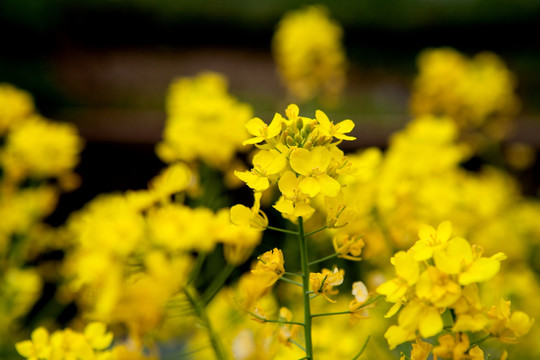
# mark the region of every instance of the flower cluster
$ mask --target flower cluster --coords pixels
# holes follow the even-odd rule
[[[345,84],[345,74],[347,62],[344,50],[341,43],[342,29],[338,23],[329,19],[327,10],[320,6],[311,6],[304,9],[289,12],[283,18],[279,24],[273,40],[273,52],[281,76],[290,93],[301,101],[310,100],[318,96],[329,102],[336,102]]]
[[[482,247],[472,245],[462,237],[451,237],[451,223],[447,221],[440,224],[437,230],[427,225],[421,227],[419,231],[419,240],[407,252],[401,251],[395,254],[391,261],[395,268],[396,277],[383,283],[377,288],[377,292],[386,296],[386,300],[395,304],[386,316],[391,317],[399,311],[398,324],[390,327],[385,335],[391,348],[395,348],[399,344],[416,339],[419,333],[424,339],[441,333],[445,322],[443,316],[445,312],[451,313],[452,323],[448,327],[455,333],[484,331],[504,342],[511,342],[524,335],[530,330],[533,320],[523,312],[510,313],[510,303],[501,301],[500,305],[488,311],[481,306],[478,284],[491,279],[500,270],[500,262],[507,258],[502,252],[489,257],[484,257]],[[456,359],[456,357],[444,355],[443,347],[449,335],[444,335],[439,338],[440,345],[432,351],[442,358]],[[471,349],[467,340],[467,346],[463,347],[462,354]],[[464,336],[458,341],[466,341]]]
[[[312,203],[316,197],[336,198],[341,190],[340,176],[354,172],[352,165],[337,145],[343,140],[351,140],[355,138],[345,134],[353,130],[354,124],[351,120],[345,120],[336,124],[330,121],[324,112],[317,110],[315,119],[299,116],[299,107],[291,103],[286,110],[287,120],[277,112],[269,125],[258,118],[253,118],[245,126],[254,137],[243,142],[247,144],[256,144],[259,150],[253,158],[253,169],[246,171],[236,171],[235,174],[257,193],[265,191],[272,185],[278,185],[281,196],[274,206],[283,216],[294,221],[299,217],[308,218],[316,211]]]
[[[117,345],[111,349],[111,345],[113,340],[113,333],[107,332],[104,324],[99,322],[92,322],[87,325],[81,333],[68,328],[63,330],[58,330],[50,334],[44,327],[40,327],[34,330],[31,335],[31,340],[26,340],[16,344],[16,348],[19,354],[25,358],[31,360],[51,360],[74,359],[111,360],[121,360],[125,359],[142,360],[144,359],[149,360],[156,358],[143,356],[131,351],[125,345]]]
[[[78,177],[72,172],[79,159],[79,153],[82,148],[82,139],[78,136],[76,128],[72,124],[60,123],[44,118],[37,113],[30,94],[11,85],[2,83],[0,87],[0,286],[0,349],[10,338],[10,334],[19,330],[21,318],[28,314],[41,295],[43,282],[39,269],[28,264],[38,253],[51,246],[49,234],[55,232],[42,221],[53,212],[60,194],[64,191],[72,190],[78,186]]]
[[[486,52],[481,53],[470,59],[451,48],[426,49],[419,55],[418,64],[420,73],[415,80],[411,100],[411,111],[416,116],[428,114],[443,115],[449,116],[457,122],[462,130],[469,131],[482,128],[486,135],[499,140],[507,131],[508,122],[517,114],[520,104],[515,94],[516,82],[515,77],[506,67],[502,60],[494,54]]]
[[[226,169],[233,160],[236,152],[242,150],[242,142],[247,136],[243,126],[252,116],[252,108],[247,104],[241,103],[227,92],[227,80],[223,75],[212,72],[204,72],[193,78],[184,77],[174,80],[170,86],[166,103],[167,119],[163,134],[163,141],[157,145],[157,153],[162,160],[169,163],[179,160],[189,162],[199,160],[217,168]]]
[[[72,240],[65,259],[63,273],[69,284],[64,290],[64,296],[69,294],[77,300],[83,314],[110,324],[120,324],[127,329],[130,339],[142,350],[143,338],[159,329],[165,334],[170,330],[161,326],[169,314],[170,304],[186,288],[194,260],[193,254],[203,255],[212,251],[218,242],[222,244],[226,261],[235,266],[245,262],[261,239],[261,232],[248,226],[233,225],[229,219],[229,209],[223,209],[216,213],[204,207],[192,208],[172,200],[172,196],[186,189],[192,181],[191,172],[185,164],[177,163],[170,166],[149,182],[149,189],[98,197],[79,212],[72,215],[68,223],[68,229]],[[193,319],[187,317],[185,327],[194,325]],[[142,313],[136,309],[146,309]]]

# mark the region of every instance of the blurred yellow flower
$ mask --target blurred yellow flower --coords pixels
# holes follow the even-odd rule
[[[321,6],[311,6],[300,10],[292,11],[286,14],[279,23],[273,39],[273,53],[282,79],[290,93],[301,101],[307,101],[317,97],[330,103],[335,102],[339,97],[344,87],[346,81],[345,76],[347,62],[344,50],[341,42],[343,30],[337,22],[329,19],[327,10]]]

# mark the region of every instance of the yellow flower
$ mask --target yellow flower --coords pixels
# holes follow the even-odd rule
[[[304,9],[289,12],[281,19],[273,39],[273,51],[280,75],[291,94],[303,101],[309,100],[319,95],[326,101],[335,101],[343,89],[345,82],[345,75],[346,59],[344,50],[341,43],[342,29],[336,22],[329,19],[327,10],[320,6],[311,6]],[[318,34],[315,38],[312,34]]]
[[[420,240],[415,243],[411,250],[414,254],[414,259],[417,261],[423,261],[431,258],[435,250],[440,248],[445,245],[450,238],[452,231],[452,226],[450,221],[445,221],[438,226],[437,230],[428,225],[421,226],[418,233]]]
[[[167,117],[163,133],[163,141],[156,147],[156,152],[163,161],[170,163],[180,160],[190,162],[201,160],[210,165],[221,169],[225,168],[234,158],[236,152],[242,150],[242,142],[246,139],[247,135],[244,125],[252,116],[252,109],[248,104],[242,103],[228,93],[227,79],[221,74],[213,72],[203,72],[194,77],[185,77],[174,80],[169,87],[166,104]]]
[[[254,269],[250,270],[253,274],[261,276],[261,278],[266,279],[267,286],[271,286],[285,273],[283,254],[281,250],[274,248],[273,250],[265,252],[265,253],[257,258],[258,260]]]
[[[276,203],[274,207],[283,214],[293,219],[300,217],[307,219],[314,213],[315,209],[310,206],[308,195],[302,193],[299,187],[302,178],[297,178],[295,174],[291,171],[285,171],[281,176],[278,182],[279,189],[283,195]]]
[[[239,204],[233,206],[230,210],[230,218],[232,223],[236,225],[242,226],[246,226],[254,228],[254,229],[263,230],[268,226],[268,219],[265,213],[260,210],[260,200],[263,193],[257,192],[254,195],[255,199],[253,207],[250,209],[243,205]]]
[[[26,340],[15,344],[16,349],[19,354],[24,357],[30,360],[49,359],[51,348],[49,344],[49,334],[47,330],[43,327],[39,327],[32,332],[31,336],[31,340]]]
[[[477,246],[471,247],[468,241],[462,238],[454,238],[447,243],[445,249],[434,253],[434,260],[437,268],[448,274],[454,275],[458,275],[458,282],[462,285],[466,285],[477,282],[483,282],[492,278],[500,270],[500,262],[506,258],[506,254],[499,253],[489,258],[482,257],[483,249]]]
[[[453,280],[450,276],[438,269],[430,265],[420,276],[416,284],[416,293],[419,298],[429,302],[438,308],[445,308],[455,303],[461,297],[461,286]]]
[[[342,121],[337,124],[332,123],[325,113],[320,110],[316,110],[316,118],[318,121],[318,128],[321,133],[326,136],[334,137],[340,140],[355,140],[356,138],[345,134],[351,132],[355,125],[353,121],[348,119]]]
[[[434,356],[440,357],[444,359],[463,360],[468,358],[466,354],[469,348],[470,344],[469,340],[467,335],[463,333],[454,335],[448,334],[439,337],[438,339],[439,345],[435,346],[433,350]]]
[[[423,341],[419,338],[417,338],[415,343],[412,344],[411,359],[412,360],[427,360],[428,357],[430,353],[433,348],[433,345]]]
[[[363,248],[365,244],[361,237],[355,235],[351,236],[346,234],[341,234],[333,237],[333,244],[335,252],[337,253],[339,257],[354,261],[359,261],[363,259],[360,257]]]
[[[259,192],[267,189],[271,185],[270,177],[279,173],[286,167],[286,159],[284,155],[275,150],[261,150],[253,157],[253,162],[254,168],[250,171],[239,172],[235,171],[234,173],[237,177],[246,182],[246,184],[254,190]]]
[[[386,300],[390,302],[396,303],[404,297],[408,289],[416,283],[419,277],[420,271],[418,264],[414,259],[412,253],[400,251],[391,258],[391,261],[394,266],[397,277],[382,284],[376,290],[379,294],[386,295]]]
[[[316,294],[322,295],[325,299],[331,302],[335,303],[336,301],[329,298],[328,295],[334,295],[338,293],[338,290],[333,287],[343,284],[344,270],[339,270],[338,268],[334,268],[333,272],[327,269],[323,269],[321,273],[310,273],[310,281],[313,292]]]
[[[33,100],[30,94],[11,85],[6,83],[0,83],[0,136],[2,136],[13,126],[25,120],[28,116],[32,114],[34,110]]]
[[[157,176],[152,179],[149,184],[149,191],[159,200],[164,200],[168,198],[172,195],[187,189],[193,180],[192,172],[186,164],[179,162],[169,166],[165,169]]]
[[[294,149],[290,155],[290,164],[292,169],[299,174],[304,176],[300,182],[299,187],[301,191],[311,197],[315,196],[320,192],[327,196],[332,197],[338,196],[341,186],[339,182],[327,174],[327,170],[331,160],[331,156],[329,150],[322,146],[317,146],[310,151],[302,148]]]
[[[65,123],[56,123],[37,116],[33,117],[13,128],[6,138],[6,143],[2,160],[7,176],[19,180],[27,176],[31,176],[43,178],[59,176],[71,172],[79,160],[79,153],[82,149],[83,143],[74,125]]]
[[[525,313],[521,311],[516,311],[511,313],[510,308],[511,302],[500,299],[499,303],[493,306],[487,313],[487,315],[491,323],[488,329],[489,333],[496,337],[501,341],[505,343],[517,343],[517,339],[527,334],[534,324],[534,319],[532,319]]]
[[[259,118],[254,118],[247,122],[245,126],[249,133],[255,137],[244,141],[242,145],[251,144],[257,144],[263,141],[267,141],[273,138],[279,134],[281,130],[281,125],[284,120],[281,115],[276,113],[273,119],[269,125],[265,123]]]

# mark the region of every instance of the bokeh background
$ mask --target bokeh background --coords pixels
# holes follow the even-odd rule
[[[60,225],[71,210],[79,208],[98,193],[146,187],[147,180],[163,166],[154,151],[165,121],[164,101],[167,88],[173,78],[210,70],[221,72],[230,79],[230,93],[253,106],[257,117],[267,118],[290,102],[279,79],[271,53],[271,39],[278,21],[286,11],[299,8],[310,2],[303,1],[181,0],[80,0],[76,1],[2,0],[0,4],[0,82],[8,82],[33,94],[38,110],[47,117],[76,124],[86,142],[78,172],[83,178],[81,189],[63,196],[58,209],[48,221]],[[417,72],[416,57],[423,48],[450,46],[467,55],[489,50],[499,55],[518,78],[518,94],[522,101],[522,109],[515,130],[507,140],[524,142],[540,149],[540,48],[537,37],[540,21],[540,3],[535,0],[462,0],[446,1],[409,0],[365,1],[319,1],[344,28],[344,43],[349,61],[348,84],[342,105],[328,112],[332,119],[351,118],[357,123],[354,135],[358,137],[350,149],[375,145],[384,148],[389,134],[402,127],[409,119],[407,108],[412,80]],[[540,182],[538,160],[536,166],[519,175],[527,193],[536,194]]]

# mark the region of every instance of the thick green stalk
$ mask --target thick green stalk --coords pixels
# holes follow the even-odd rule
[[[184,292],[187,298],[192,305],[197,315],[201,321],[203,326],[207,329],[208,335],[215,354],[218,360],[226,360],[227,358],[224,352],[220,342],[217,334],[214,330],[206,312],[206,310],[203,304],[201,304],[200,299],[197,299],[192,293],[192,287],[185,287]]]
[[[312,321],[310,306],[309,281],[310,279],[309,264],[308,260],[307,245],[306,239],[304,235],[303,218],[299,216],[298,221],[298,235],[301,257],[301,264],[303,276],[303,289],[304,311],[304,323],[305,343],[306,359],[313,360],[313,349],[311,331],[311,319]]]

